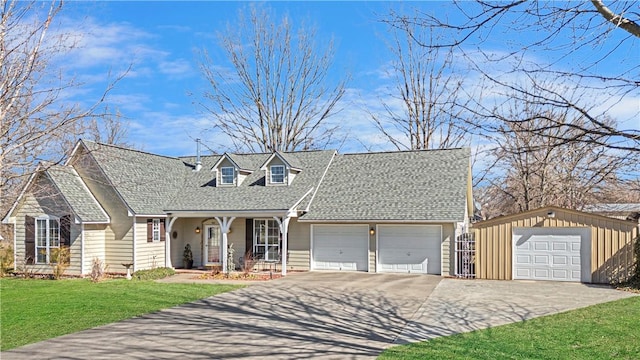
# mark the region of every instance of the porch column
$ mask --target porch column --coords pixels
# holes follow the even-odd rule
[[[165,226],[165,267],[173,268],[171,258],[171,231],[174,223],[179,217],[168,217]]]
[[[282,246],[281,250],[282,270],[282,276],[286,276],[287,268],[287,260],[288,238],[288,228],[290,220],[292,216],[290,212],[286,216],[281,218],[274,216],[274,219],[278,222],[280,231],[282,235]]]
[[[222,237],[222,259],[223,271],[227,273],[227,267],[228,263],[227,261],[228,253],[227,249],[228,237],[229,230],[232,223],[235,217],[228,217],[215,217],[219,224],[221,229]]]

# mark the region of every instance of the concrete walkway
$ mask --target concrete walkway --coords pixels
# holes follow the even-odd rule
[[[22,347],[1,353],[2,359],[165,359],[172,358],[205,359],[265,358],[278,359],[330,358],[335,359],[373,359],[386,347],[399,343],[420,340],[512,322],[630,296],[631,294],[604,287],[565,283],[466,280],[443,279],[439,276],[316,272],[312,273],[293,273],[282,279],[258,283],[239,290],[139,317]],[[168,281],[200,281],[183,275]]]

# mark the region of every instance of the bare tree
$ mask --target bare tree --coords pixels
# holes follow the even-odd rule
[[[0,0],[0,205],[0,211],[4,214],[24,182],[35,170],[38,164],[58,164],[64,159],[67,149],[63,145],[71,139],[78,139],[77,130],[93,119],[106,115],[102,104],[107,94],[123,74],[110,83],[93,105],[83,106],[67,97],[67,92],[83,85],[72,78],[67,78],[56,60],[78,47],[76,40],[68,34],[52,32],[53,21],[62,11],[64,3],[57,1],[44,3],[35,1],[29,2]]]
[[[427,48],[456,49],[458,58],[467,61],[480,77],[488,81],[497,92],[508,93],[512,96],[508,101],[532,100],[572,111],[572,118],[581,118],[585,126],[575,125],[571,137],[558,136],[562,142],[594,142],[615,149],[640,153],[640,131],[637,127],[638,111],[629,116],[630,126],[620,119],[614,124],[602,122],[614,106],[639,96],[637,47],[640,12],[634,10],[638,2],[628,1],[611,1],[608,7],[602,1],[580,2],[531,2],[518,0],[505,2],[455,2],[454,13],[417,11],[411,16],[392,13],[388,23],[401,29],[409,24],[445,33],[436,43],[423,42],[418,38],[413,39]],[[532,133],[542,136],[549,126],[562,128],[568,125],[557,121],[546,124],[544,128],[532,126],[534,122],[530,119],[519,120],[532,123],[525,127]],[[491,118],[494,108],[485,102],[476,115],[478,119]],[[501,44],[505,51],[493,51],[491,45],[500,35],[505,37]],[[604,66],[605,59],[616,59],[616,66]],[[529,54],[542,54],[543,61],[530,59]],[[577,53],[583,54],[582,58],[571,58]],[[571,96],[567,96],[567,88]]]
[[[261,151],[288,151],[323,147],[332,141],[336,128],[329,123],[330,117],[336,113],[338,104],[344,93],[345,81],[333,82],[329,75],[333,57],[333,44],[330,40],[324,47],[317,43],[315,30],[303,26],[295,27],[287,15],[276,21],[272,12],[252,6],[248,19],[241,12],[237,22],[229,25],[227,31],[219,36],[219,45],[223,50],[232,66],[231,70],[216,63],[206,50],[202,54],[201,69],[211,87],[205,94],[206,101],[201,105],[212,118],[214,128],[227,135],[238,150]]]
[[[421,45],[421,44],[435,44],[434,34],[412,24],[405,22],[392,29],[393,42],[389,47],[394,57],[390,77],[394,79],[394,87],[390,102],[382,99],[385,112],[381,114],[369,112],[376,126],[382,133],[398,150],[417,149],[438,149],[470,145],[470,140],[466,127],[469,122],[462,118],[468,113],[465,109],[471,101],[464,92],[464,75],[460,72],[454,72],[454,51]]]
[[[484,216],[489,217],[534,209],[542,206],[553,205],[575,209],[579,209],[597,199],[597,194],[602,192],[610,182],[615,180],[619,172],[632,165],[632,157],[621,157],[619,152],[607,148],[596,143],[576,142],[564,142],[563,137],[575,136],[577,126],[588,129],[590,124],[582,118],[570,119],[571,112],[537,104],[533,101],[514,103],[512,108],[504,109],[501,118],[514,120],[503,122],[493,142],[497,145],[489,154],[493,160],[487,166],[489,174],[485,179],[488,185],[482,186],[479,193],[483,203]],[[529,127],[547,129],[542,133],[531,132]],[[611,119],[601,119],[601,123],[612,124]],[[569,124],[563,127],[555,126],[559,123]],[[517,121],[524,118],[529,121]]]

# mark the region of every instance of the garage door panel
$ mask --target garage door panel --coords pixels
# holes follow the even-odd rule
[[[425,226],[407,225],[384,225],[378,227],[378,257],[377,264],[379,272],[425,273],[440,274],[441,270],[441,230],[440,226],[424,225]]]
[[[588,257],[590,246],[590,234],[588,229],[582,228],[527,228],[514,230],[513,239],[514,273],[514,279],[552,280],[559,281],[590,281],[590,262]],[[580,261],[586,256],[586,261]]]
[[[368,245],[369,243],[368,226],[364,225],[349,226],[341,225],[314,225],[313,232],[313,270],[320,270],[366,271],[368,263]]]

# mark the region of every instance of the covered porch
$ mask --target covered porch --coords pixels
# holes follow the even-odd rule
[[[250,266],[257,270],[279,271],[284,277],[288,268],[292,268],[288,260],[289,251],[290,223],[297,218],[297,211],[260,211],[258,212],[227,212],[223,213],[201,212],[185,212],[168,214],[166,232],[167,246],[167,256],[166,263],[170,266],[176,268],[186,268],[188,264],[184,260],[185,246],[190,245],[193,261],[192,268],[199,269],[218,268],[222,271],[242,270],[245,266]]]

